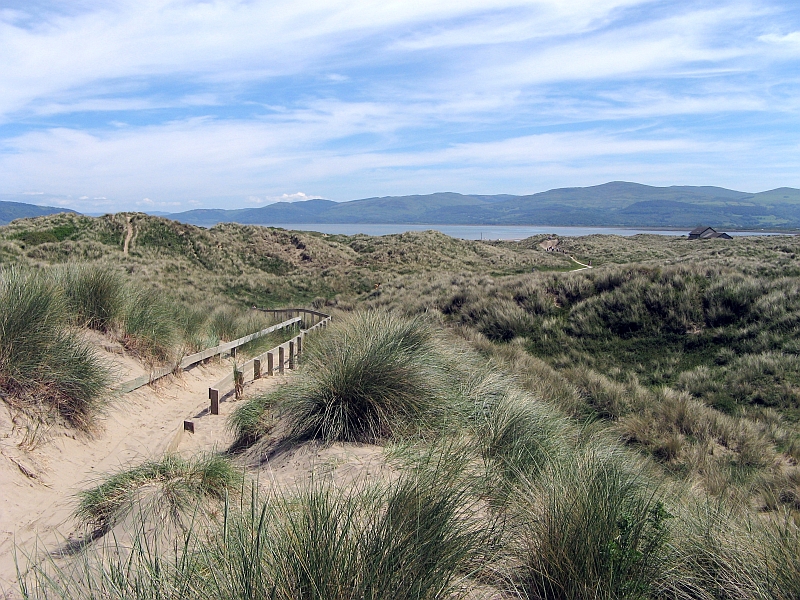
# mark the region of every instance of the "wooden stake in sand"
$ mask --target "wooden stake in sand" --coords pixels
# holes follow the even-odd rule
[[[210,411],[212,415],[219,415],[219,390],[213,388],[209,388],[209,396],[211,403]]]

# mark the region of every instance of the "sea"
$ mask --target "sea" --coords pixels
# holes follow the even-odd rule
[[[688,230],[599,227],[516,226],[431,225],[395,224],[301,224],[274,224],[270,226],[294,230],[347,235],[363,234],[378,236],[415,231],[436,230],[454,238],[473,240],[519,240],[539,234],[552,234],[568,237],[598,234],[628,236],[643,234],[650,234],[672,236],[688,236]],[[792,235],[775,232],[757,231],[725,231],[731,235],[736,236]]]

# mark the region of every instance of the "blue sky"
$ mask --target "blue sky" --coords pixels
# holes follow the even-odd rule
[[[317,196],[341,201],[370,196],[455,191],[465,193],[531,193],[552,188],[626,180],[656,185],[718,185],[751,192],[800,184],[800,2],[787,1],[481,0],[274,0],[266,1],[70,0],[0,0],[0,194],[3,199],[64,204],[84,211],[129,210],[176,211],[202,207],[244,207]]]

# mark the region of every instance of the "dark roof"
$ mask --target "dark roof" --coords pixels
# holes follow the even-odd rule
[[[690,232],[688,236],[690,240],[699,239],[732,239],[731,236],[726,233],[718,232],[711,227],[705,226],[698,226]]]

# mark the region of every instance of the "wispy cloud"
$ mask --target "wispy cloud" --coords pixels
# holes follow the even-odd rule
[[[791,141],[800,133],[800,12],[790,0],[711,0],[699,4],[640,0],[432,0],[425,2],[267,0],[124,0],[112,3],[88,0],[79,3],[17,2],[0,12],[0,194],[39,189],[80,206],[129,207],[247,206],[320,197],[336,199],[449,189],[466,192],[521,192],[625,178],[654,183],[711,183],[753,189],[800,184],[800,147]]]

